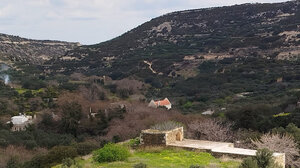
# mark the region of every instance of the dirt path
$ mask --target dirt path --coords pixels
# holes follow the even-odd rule
[[[149,65],[149,69],[153,72],[151,73],[157,74],[157,73],[152,67],[152,63],[148,62],[149,61],[144,61],[145,64]]]

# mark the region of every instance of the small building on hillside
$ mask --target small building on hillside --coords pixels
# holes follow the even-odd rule
[[[11,121],[7,122],[10,124],[12,124],[11,132],[12,131],[22,131],[26,130],[26,126],[27,126],[32,123],[34,118],[31,116],[22,115],[20,114],[19,116],[15,116],[11,117]]]
[[[166,107],[168,110],[172,108],[172,104],[171,103],[168,99],[168,98],[163,99],[165,100],[161,100],[157,101],[151,100],[149,104],[147,105],[150,107],[155,108],[162,107]]]

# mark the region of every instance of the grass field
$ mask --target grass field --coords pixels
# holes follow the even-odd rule
[[[15,90],[20,94],[22,94],[26,92],[27,91],[32,91],[32,94],[36,94],[41,92],[44,90],[42,89],[36,90],[32,90],[21,88],[16,88]]]
[[[222,159],[217,159],[208,153],[200,152],[196,152],[179,149],[164,149],[156,151],[146,150],[136,151],[132,151],[132,156],[128,160],[123,162],[101,163],[95,163],[91,157],[84,158],[76,158],[77,162],[84,168],[132,168],[135,164],[142,163],[147,164],[147,168],[188,168],[192,165],[198,165],[207,167],[220,168],[218,167],[225,168],[236,168],[239,166],[240,162],[236,160]],[[61,166],[56,166],[58,168]]]

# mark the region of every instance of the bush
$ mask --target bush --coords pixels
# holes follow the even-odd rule
[[[255,141],[253,139],[252,142],[256,147],[261,149],[265,148],[273,152],[276,152],[285,153],[286,163],[286,167],[298,167],[300,166],[300,162],[299,158],[300,154],[299,155],[299,150],[297,147],[297,145],[292,137],[288,135],[273,134],[267,133],[268,134],[264,134],[260,139]]]
[[[195,138],[199,139],[212,141],[231,142],[234,140],[234,133],[231,129],[232,127],[232,123],[225,123],[221,120],[217,119],[208,119],[210,118],[203,120],[196,120],[188,124],[188,128],[189,127],[192,134]]]
[[[43,168],[49,166],[47,167],[51,167],[47,164],[49,164],[48,161],[47,155],[38,155],[34,157],[29,161],[24,163],[23,166],[25,168]]]
[[[270,150],[266,149],[261,149],[259,150],[258,150],[255,157],[254,157],[257,162],[257,165],[262,168],[265,168],[271,164],[273,160],[272,161],[272,157],[273,153]]]
[[[280,166],[275,163],[272,157],[273,153],[270,150],[266,149],[259,149],[256,154],[257,155],[252,158],[248,158],[244,159],[242,163],[239,168],[280,168]]]
[[[96,150],[93,154],[93,159],[99,163],[106,162],[123,161],[127,159],[130,155],[129,150],[125,147],[120,145],[114,144],[108,143],[110,144],[107,144],[102,148],[98,150]]]
[[[89,142],[81,142],[83,143],[78,143],[73,146],[76,148],[78,154],[81,155],[86,155],[90,153],[98,147],[97,145]]]
[[[166,122],[160,123],[155,125],[151,127],[151,129],[163,131],[166,131],[174,129],[180,127],[184,126],[180,123],[172,121],[168,121]]]
[[[70,158],[74,158],[78,155],[76,149],[74,147],[68,146],[58,146],[53,148],[52,148],[48,154],[47,155],[48,160],[47,158],[49,164],[54,163],[60,163],[64,160],[62,159]]]
[[[26,140],[25,139],[24,144],[27,150],[28,149],[33,149],[38,146],[36,142],[33,140]]]
[[[134,164],[133,168],[147,168],[147,165],[143,163],[140,163],[135,165]]]
[[[83,167],[79,165],[75,160],[70,158],[67,158],[63,160],[61,168],[81,168]]]
[[[257,161],[251,158],[246,158],[246,160],[245,158],[239,167],[240,168],[258,168]]]
[[[139,137],[137,138],[131,139],[129,142],[129,144],[131,148],[135,148],[139,146],[140,144],[140,138]]]
[[[4,147],[8,146],[8,141],[7,143],[6,139],[0,138],[0,147]]]
[[[20,168],[21,167],[19,163],[17,158],[15,157],[11,157],[8,161],[6,165],[6,168]]]

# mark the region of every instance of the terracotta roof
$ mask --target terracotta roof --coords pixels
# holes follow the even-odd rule
[[[169,100],[166,98],[163,100],[157,101],[154,103],[158,106],[163,106],[170,105],[171,104]]]

